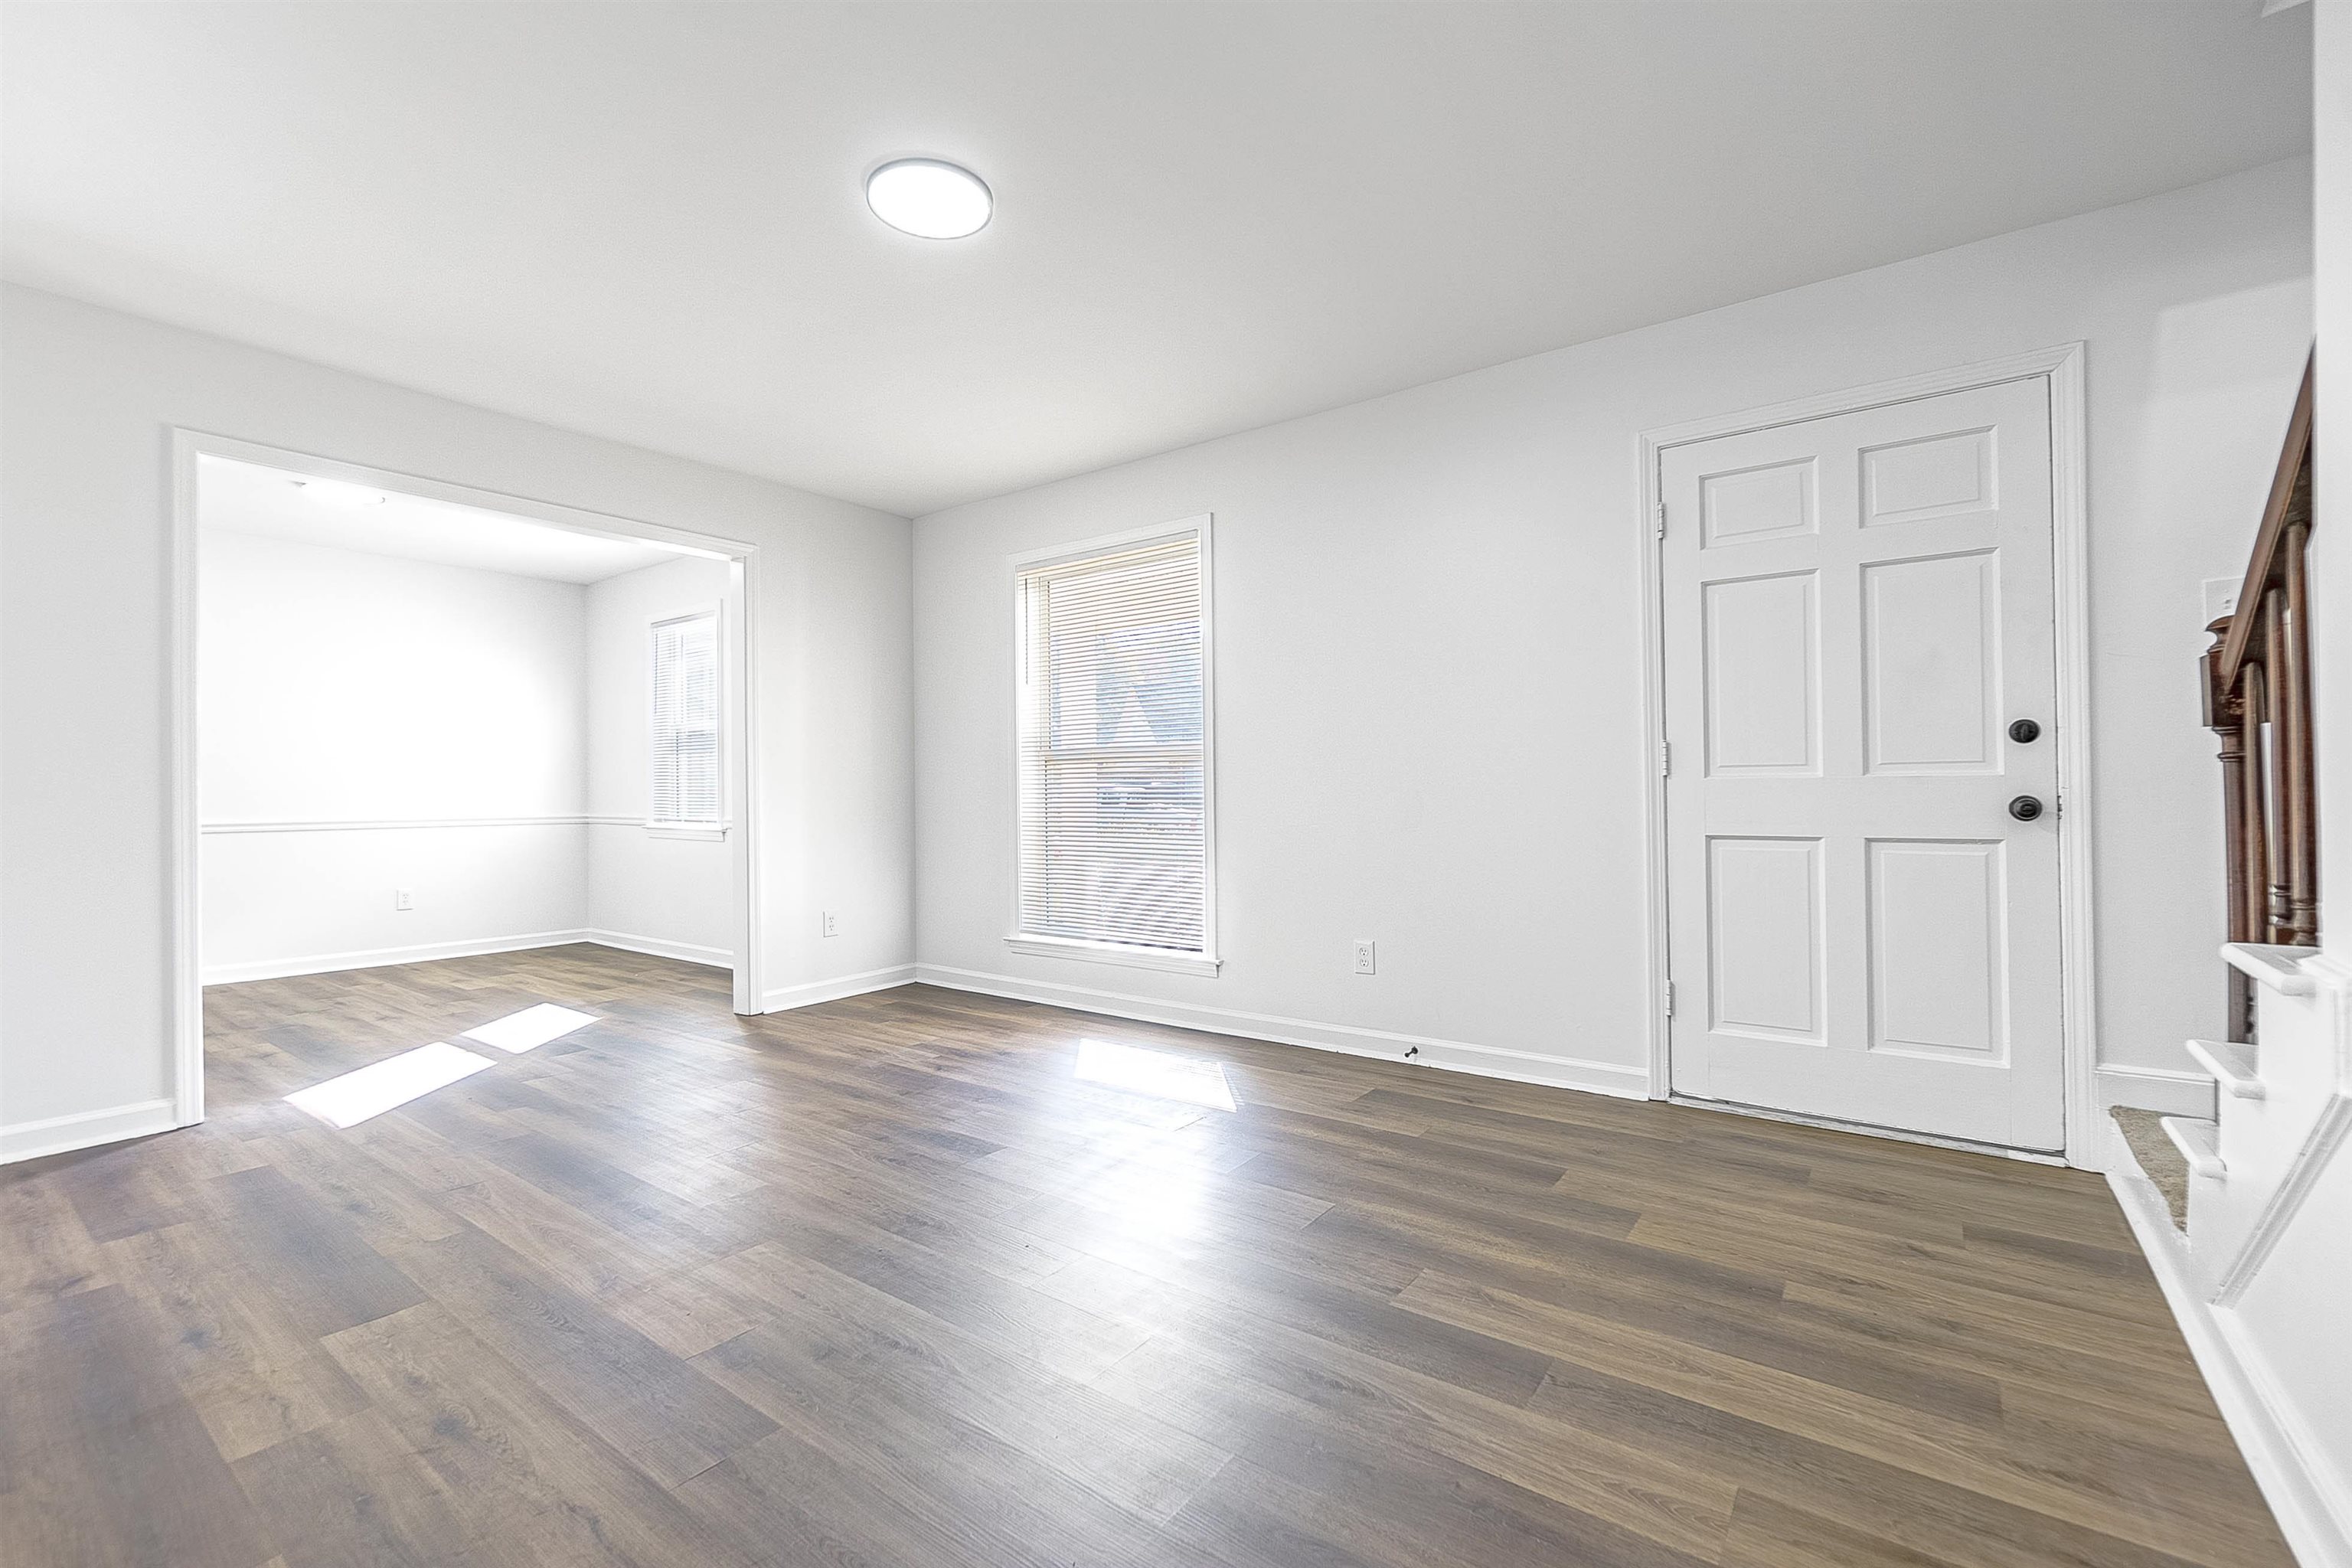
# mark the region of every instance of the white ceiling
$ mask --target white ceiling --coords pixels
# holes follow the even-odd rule
[[[689,553],[653,543],[579,533],[498,512],[334,481],[312,479],[275,468],[208,456],[199,458],[198,511],[200,527],[290,540],[318,545],[585,584]]]
[[[0,268],[19,280],[436,392],[912,514],[2219,175],[2301,152],[2309,144],[2309,6],[2260,18],[2256,0],[1971,0],[1385,5],[1372,4],[8,5]],[[996,190],[996,221],[969,241],[924,242],[882,228],[860,200],[864,172],[908,153],[963,161]]]

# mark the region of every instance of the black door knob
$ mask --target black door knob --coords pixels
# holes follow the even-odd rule
[[[2020,821],[2033,821],[2042,814],[2043,806],[2040,800],[2031,795],[2019,795],[2010,802],[2007,808],[2010,815]]]
[[[2041,733],[2041,727],[2037,721],[2032,719],[2019,719],[2009,725],[2008,735],[2012,742],[2020,744],[2030,743],[2038,739]]]

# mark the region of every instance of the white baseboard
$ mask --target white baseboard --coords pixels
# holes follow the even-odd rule
[[[597,933],[577,929],[538,933],[205,966],[202,984],[213,985],[513,952],[595,941]]]
[[[2305,1568],[2352,1568],[2352,1501],[2340,1495],[2340,1485],[2306,1457],[2320,1451],[2279,1391],[2258,1352],[2244,1341],[2236,1312],[2207,1303],[2196,1287],[2187,1239],[2172,1225],[2162,1196],[2126,1157],[2112,1163],[2107,1179],[2219,1408],[2289,1545]]]
[[[677,942],[591,928],[579,933],[578,940],[629,952],[667,958],[731,971],[734,963],[732,950]]]
[[[932,964],[917,964],[915,979],[925,984],[1146,1022],[1393,1061],[1402,1060],[1407,1048],[1419,1047],[1412,1065],[1629,1099],[1648,1098],[1647,1068],[1573,1058],[1328,1023],[1188,1004]]]
[[[175,1125],[173,1102],[168,1100],[154,1100],[111,1108],[0,1127],[0,1163],[8,1163],[169,1131]]]
[[[2216,1114],[2216,1086],[2210,1075],[2191,1069],[2171,1069],[2101,1065],[2095,1071],[2100,1111],[2116,1106],[2147,1110],[2166,1114],[2211,1120]]]
[[[910,984],[917,980],[916,965],[901,964],[840,977],[767,991],[761,1000],[763,1014],[787,1011]]]

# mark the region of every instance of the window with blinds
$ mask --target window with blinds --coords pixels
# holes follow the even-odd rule
[[[1140,954],[1209,960],[1213,937],[1204,539],[1197,529],[1019,569],[1018,879],[1016,940],[1115,945]]]
[[[652,743],[651,819],[654,823],[716,826],[720,820],[719,699],[717,613],[709,612],[656,623],[652,626],[651,713]]]

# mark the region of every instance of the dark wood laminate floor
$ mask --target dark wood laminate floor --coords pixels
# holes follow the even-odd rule
[[[1279,1565],[2282,1564],[2289,1560],[2103,1184],[2089,1176],[1655,1104],[1625,1103],[912,987],[763,1019],[733,1018],[722,974],[655,959],[580,947],[220,988],[208,994],[210,1121],[199,1129],[11,1168],[0,1179],[0,1561],[35,1564],[463,1564]],[[284,1093],[545,999],[600,1015],[596,1023],[344,1131],[283,1104]],[[1225,1062],[1242,1107],[1233,1113],[1081,1082],[1073,1069],[1087,1038]]]

